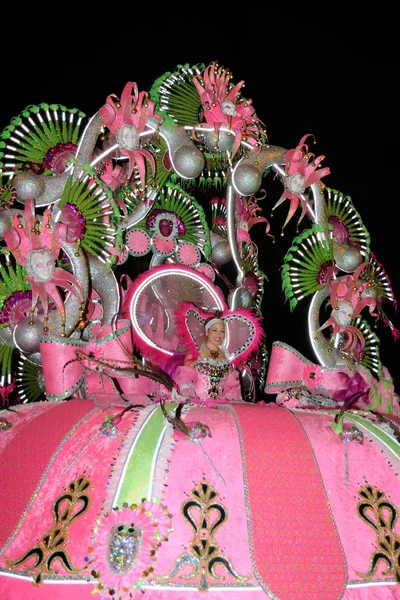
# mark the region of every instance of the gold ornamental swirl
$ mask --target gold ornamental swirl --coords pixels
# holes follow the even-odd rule
[[[384,492],[372,486],[368,485],[359,490],[359,496],[362,498],[357,506],[359,516],[375,530],[377,550],[372,555],[370,562],[370,569],[365,573],[356,573],[363,577],[371,577],[376,573],[379,563],[383,562],[387,564],[387,568],[383,575],[393,575],[397,583],[400,583],[400,539],[395,530],[395,525],[398,515],[397,507],[391,502],[387,498]]]
[[[18,559],[13,561],[5,557],[6,564],[11,567],[18,567],[35,557],[36,561],[28,566],[23,567],[24,571],[32,575],[34,579],[34,584],[38,586],[42,583],[45,575],[55,575],[54,562],[59,561],[70,574],[79,574],[84,569],[74,567],[66,549],[65,550],[68,534],[68,528],[73,521],[88,510],[90,503],[88,492],[92,482],[82,476],[70,483],[65,491],[55,500],[52,509],[55,524],[43,536],[41,541],[38,545],[31,548]]]
[[[191,573],[179,575],[181,579],[192,580],[198,578],[197,585],[199,591],[207,591],[210,587],[210,580],[222,580],[226,579],[215,571],[219,565],[237,581],[244,582],[249,580],[251,576],[241,576],[234,568],[228,557],[220,553],[220,549],[215,537],[215,532],[226,522],[227,512],[224,506],[219,500],[219,493],[209,483],[202,481],[197,487],[192,489],[190,497],[183,503],[181,511],[183,516],[193,529],[193,537],[190,543],[190,552],[183,553],[176,560],[167,575],[155,577],[157,582],[167,582],[177,575],[182,568],[187,565],[191,567]]]

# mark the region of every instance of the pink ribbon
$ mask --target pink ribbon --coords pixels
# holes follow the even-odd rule
[[[338,389],[342,388],[347,376],[346,374],[347,368],[343,365],[339,367],[322,367],[313,363],[307,359],[300,353],[290,346],[281,342],[273,342],[272,347],[264,392],[268,394],[275,394],[288,389],[298,387],[303,387],[312,388],[320,392],[322,391],[331,395]]]
[[[47,398],[51,400],[59,400],[67,398],[79,389],[84,382],[92,393],[116,393],[111,378],[133,377],[134,363],[131,359],[133,347],[130,320],[119,320],[115,326],[106,326],[93,329],[91,338],[88,342],[70,338],[61,338],[43,337],[40,343],[40,349],[42,360],[43,374]]]

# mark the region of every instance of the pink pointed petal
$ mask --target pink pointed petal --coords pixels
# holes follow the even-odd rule
[[[46,285],[46,291],[47,293],[54,302],[61,316],[63,323],[65,320],[65,309],[63,301],[60,293],[55,285],[54,285],[50,282],[49,281]]]
[[[305,134],[301,139],[298,145],[298,147],[303,147],[304,145],[306,153],[308,151],[308,147],[305,143],[306,139],[311,136],[313,136],[313,134],[309,133],[307,134]]]
[[[333,317],[331,317],[333,316],[329,317],[327,321],[322,325],[318,328],[318,331],[323,331],[321,330],[325,329],[330,326],[334,326],[336,323]]]
[[[280,198],[276,204],[272,207],[272,210],[274,210],[283,203],[286,198],[290,198],[291,194],[291,192],[286,188],[285,188]]]
[[[135,162],[138,169],[141,183],[143,190],[145,187],[146,182],[145,179],[146,172],[145,167],[145,161],[141,153],[137,152],[135,154]],[[129,178],[132,173],[133,169],[133,168],[129,175]]]
[[[301,199],[300,200],[300,204],[302,208],[300,217],[299,218],[297,223],[300,224],[306,213],[307,207],[307,202]]]
[[[299,199],[295,196],[292,193],[291,195],[290,208],[282,229],[283,230],[287,225],[295,213],[299,205]]]
[[[81,299],[83,299],[84,295],[82,286],[78,279],[77,279],[70,273],[61,268],[56,268],[53,276],[52,281],[56,282],[57,285],[64,286],[68,283],[72,284],[78,291]]]
[[[324,177],[330,174],[330,170],[327,166],[326,168],[320,169],[316,171],[308,178],[306,178],[306,183],[307,187],[311,186],[313,184],[318,181],[319,181]],[[323,185],[324,185],[322,181],[321,183]]]

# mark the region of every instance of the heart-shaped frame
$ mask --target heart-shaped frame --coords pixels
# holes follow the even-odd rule
[[[262,326],[262,318],[256,315],[250,309],[243,308],[234,310],[223,310],[221,318],[225,325],[225,337],[224,342],[221,346],[230,362],[234,367],[239,367],[245,363],[250,355],[258,351],[265,336]],[[207,340],[204,327],[207,319],[214,316],[214,313],[205,312],[190,302],[181,302],[175,312],[176,331],[181,338],[181,345],[196,359],[202,346]]]

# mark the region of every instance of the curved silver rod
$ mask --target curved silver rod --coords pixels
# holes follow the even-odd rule
[[[88,259],[91,285],[100,298],[102,309],[102,316],[101,321],[103,325],[110,324],[119,312],[120,308],[121,298],[119,285],[113,271],[96,257],[92,255],[88,255]]]
[[[250,196],[256,193],[260,188],[264,171],[271,166],[284,164],[286,149],[276,146],[265,145],[259,152],[252,152],[247,154],[240,159],[234,168],[232,174],[232,184],[238,194],[245,196]]]
[[[229,246],[231,251],[232,259],[235,265],[237,273],[236,282],[236,286],[241,286],[245,275],[242,264],[242,260],[240,255],[237,240],[235,216],[236,196],[236,192],[232,184],[230,175],[228,179],[226,194],[226,215],[227,235]]]
[[[99,111],[92,116],[81,137],[76,153],[75,164],[72,166],[73,182],[79,177],[82,165],[85,163],[90,163],[99,134],[100,135],[102,127],[102,120]]]
[[[154,128],[154,132],[159,134],[163,138],[167,145],[169,153],[169,157],[173,168],[179,177],[186,179],[190,179],[198,177],[203,170],[205,163],[204,156],[187,134],[184,127],[176,125],[173,127],[168,126],[164,123],[160,125],[159,121],[152,116],[148,121],[148,125]]]
[[[9,327],[5,327],[0,329],[0,343],[4,344],[8,346],[12,347],[14,346],[13,339],[13,335],[12,331]]]
[[[138,223],[150,212],[157,196],[157,189],[150,187],[147,191],[145,199],[141,201],[135,209],[126,217],[117,222],[117,227],[121,229],[128,229],[135,226]]]

